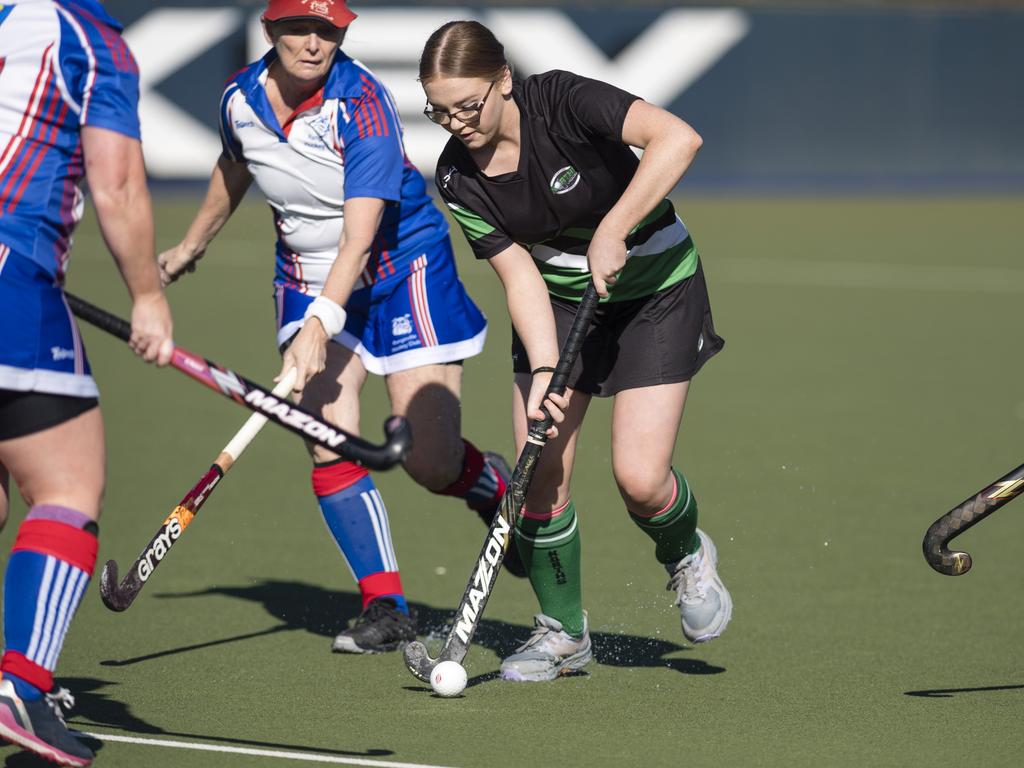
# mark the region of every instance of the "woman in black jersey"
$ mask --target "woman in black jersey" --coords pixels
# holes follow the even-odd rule
[[[427,98],[426,116],[452,134],[437,164],[437,187],[478,258],[487,259],[502,280],[513,325],[514,429],[518,451],[525,442],[528,419],[541,417],[540,403],[586,284],[592,278],[603,300],[563,396],[544,401],[557,426],[540,460],[521,516],[516,522],[516,540],[541,608],[532,637],[502,664],[502,678],[520,681],[549,680],[586,665],[592,651],[580,586],[580,543],[570,485],[577,435],[592,396],[613,396],[611,467],[630,518],[655,542],[655,557],[667,569],[680,609],[683,634],[693,643],[718,638],[731,618],[732,600],[716,571],[717,557],[712,540],[697,527],[697,504],[686,480],[671,464],[690,378],[724,345],[714,329],[698,251],[668,198],[702,144],[699,135],[682,120],[608,84],[556,70],[514,82],[501,45],[487,28],[471,20],[444,24],[428,39],[420,61],[420,76]],[[629,147],[645,150],[640,161]]]

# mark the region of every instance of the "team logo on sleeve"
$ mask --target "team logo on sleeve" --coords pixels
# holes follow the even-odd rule
[[[552,177],[550,181],[550,189],[555,194],[564,194],[575,188],[579,183],[581,176],[577,170],[571,166],[567,166],[558,170]]]

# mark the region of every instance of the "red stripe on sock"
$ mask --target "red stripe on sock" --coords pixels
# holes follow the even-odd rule
[[[465,450],[462,470],[458,479],[447,487],[437,492],[439,494],[460,497],[464,497],[475,484],[484,468],[485,461],[481,452],[469,441],[463,440]],[[498,485],[504,485],[500,481]]]
[[[3,655],[0,665],[0,672],[13,674],[45,692],[49,692],[54,686],[52,673],[45,668],[33,662],[19,652],[12,650],[8,650]]]
[[[665,513],[670,510],[677,500],[679,495],[679,482],[674,472],[672,473],[673,485],[673,490],[669,501],[661,510],[646,514],[629,510],[631,515],[637,518],[645,520],[649,520]]]
[[[344,461],[315,467],[312,472],[312,483],[315,494],[319,497],[324,497],[348,488],[366,477],[369,473],[367,469],[353,462]]]
[[[520,516],[527,519],[543,521],[549,521],[559,516],[564,512],[571,502],[571,498],[562,505],[553,509],[549,512],[539,513],[528,511],[524,506]]]
[[[66,562],[92,576],[98,552],[98,538],[91,533],[64,523],[48,520],[24,520],[21,525],[11,552],[27,551],[50,555]]]
[[[369,575],[359,580],[358,584],[362,594],[362,606],[364,611],[372,600],[389,595],[404,595],[399,572],[381,572]]]

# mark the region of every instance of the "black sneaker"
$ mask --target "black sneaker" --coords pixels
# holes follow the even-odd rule
[[[522,578],[528,574],[519,554],[514,534],[510,538],[508,549],[503,560],[503,568],[513,575]],[[511,470],[505,459],[500,454],[486,450],[483,454],[487,462],[502,478],[507,485],[511,475]],[[490,526],[500,505],[500,499],[498,505],[484,510],[476,510],[478,514],[486,525]]]
[[[388,598],[378,598],[371,602],[352,627],[343,631],[334,638],[331,651],[349,653],[378,653],[398,650],[416,638],[416,621],[414,612],[410,608],[411,615],[407,615],[399,610],[395,602]]]
[[[71,734],[64,722],[61,706],[70,709],[75,703],[67,689],[56,689],[39,700],[29,701],[21,699],[10,680],[0,680],[0,737],[41,757],[61,765],[79,767],[89,766],[94,756],[93,752]]]

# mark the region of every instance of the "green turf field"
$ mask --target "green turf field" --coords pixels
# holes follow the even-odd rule
[[[1024,501],[1018,500],[957,541],[975,556],[975,569],[959,579],[934,574],[921,557],[921,536],[938,515],[1024,460],[1020,349],[1024,290],[1022,199],[682,199],[680,209],[702,248],[717,324],[728,346],[695,380],[676,457],[701,500],[701,525],[714,537],[736,605],[729,631],[712,644],[688,648],[650,542],[628,522],[609,473],[608,404],[594,404],[582,440],[574,491],[583,531],[584,582],[597,660],[587,674],[546,684],[508,684],[494,678],[501,656],[527,635],[535,605],[526,583],[502,576],[466,664],[471,682],[462,698],[442,700],[408,674],[399,656],[332,656],[329,639],[358,608],[358,595],[315,507],[304,449],[294,436],[270,424],[235,468],[126,614],[108,612],[92,586],[70,635],[57,677],[77,694],[74,727],[105,736],[97,766],[289,766],[308,760],[336,764],[434,766],[912,766],[951,762],[1016,767],[1024,753],[1024,702],[1022,568]],[[128,564],[245,419],[246,412],[173,371],[146,367],[113,337],[85,330],[108,425],[109,483],[99,556]],[[178,343],[261,382],[277,372],[271,297],[272,226],[264,205],[245,204],[196,272],[170,289]],[[485,530],[457,501],[428,496],[397,470],[377,478],[389,510],[406,589],[428,628],[439,631],[459,600]],[[492,321],[486,353],[466,365],[464,430],[477,444],[509,452],[508,322],[497,280],[459,244],[462,277]],[[78,236],[68,288],[123,314],[128,302],[90,218]],[[182,234],[195,200],[157,202],[158,242],[164,248]],[[377,442],[386,407],[379,382],[370,381],[363,430]],[[7,553],[24,508],[15,500],[12,522],[0,537],[0,551]],[[0,755],[12,768],[39,764],[7,747]]]

